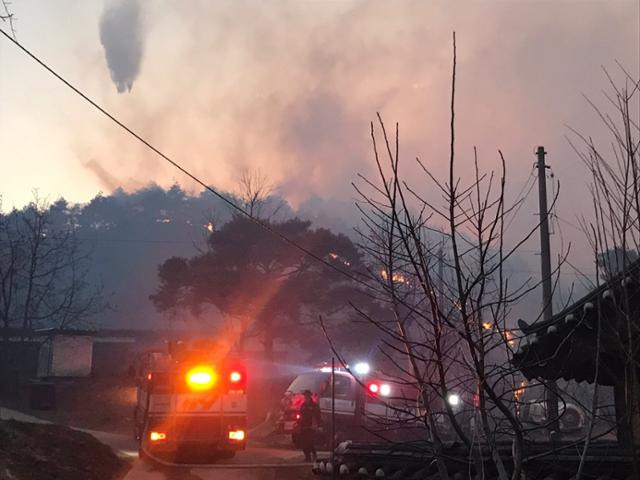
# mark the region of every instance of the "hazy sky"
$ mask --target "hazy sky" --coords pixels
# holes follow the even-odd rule
[[[496,149],[501,148],[508,160],[509,192],[515,196],[530,175],[536,145],[545,145],[555,176],[562,184],[558,214],[574,223],[576,214],[589,213],[585,193],[586,173],[565,140],[566,124],[597,137],[602,127],[581,94],[604,104],[601,90],[607,86],[602,65],[620,79],[616,59],[638,78],[640,50],[640,9],[638,0],[576,1],[489,1],[463,2],[407,1],[292,0],[288,1],[41,1],[13,0],[18,39],[110,111],[212,185],[232,190],[243,168],[260,168],[294,206],[314,196],[348,201],[355,196],[350,184],[357,173],[372,174],[369,122],[379,110],[390,126],[399,121],[405,174],[420,184],[413,158],[420,156],[438,175],[446,171],[452,30],[458,33],[458,162],[468,172],[474,144],[479,148],[482,168],[498,167]],[[0,190],[5,208],[26,203],[35,187],[43,195],[84,202],[100,191],[108,193],[118,186],[135,188],[153,181],[165,186],[177,181],[189,190],[197,187],[123,133],[71,93],[5,39],[0,39]],[[535,190],[513,226],[520,230],[535,220]],[[567,225],[562,240],[557,233],[553,242],[581,241]],[[108,42],[110,59],[120,70],[111,78],[103,45]]]

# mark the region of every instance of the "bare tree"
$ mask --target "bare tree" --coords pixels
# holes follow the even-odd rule
[[[17,279],[19,267],[19,238],[9,233],[17,230],[16,225],[9,225],[16,222],[16,216],[10,217],[1,214],[0,210],[0,298],[1,302],[0,309],[0,321],[2,321],[2,327],[4,332],[8,332],[13,323],[13,317],[15,310],[14,306],[18,280]]]
[[[591,137],[573,130],[575,137],[569,141],[591,174],[590,192],[592,198],[593,216],[590,220],[583,216],[580,220],[580,224],[590,243],[596,265],[603,274],[602,278],[608,282],[615,278],[622,278],[623,287],[637,267],[640,248],[640,128],[638,121],[640,113],[640,82],[629,74],[619,65],[622,82],[617,82],[605,71],[610,87],[609,91],[604,94],[607,104],[604,108],[587,99],[605,127],[611,147],[603,148]],[[637,307],[629,289],[622,288],[620,296],[610,295],[606,310],[597,304],[598,319],[597,340],[598,355],[601,349],[620,352],[624,359],[619,377],[615,386],[616,398],[618,438],[626,446],[636,444],[640,439],[640,381],[638,377],[640,345],[640,325],[637,320]],[[591,422],[588,439],[590,439],[594,423],[597,419],[597,390],[591,408]],[[605,319],[608,325],[616,325],[613,331],[600,332]],[[580,475],[589,444],[588,440],[583,451]],[[637,459],[634,458],[636,476],[638,472]]]
[[[12,12],[10,8],[11,2],[5,1],[7,0],[2,0],[0,10],[0,20],[4,23],[8,23],[11,34],[15,39],[16,34],[14,26],[15,16]]]
[[[280,211],[284,207],[284,203],[282,199],[276,199],[274,186],[270,183],[266,175],[257,169],[252,170],[248,169],[243,169],[238,183],[237,194],[241,206],[251,217],[271,220],[275,218]]]
[[[448,478],[446,444],[454,438],[464,445],[473,464],[474,477],[483,478],[488,454],[494,472],[502,480],[521,478],[524,442],[531,429],[521,421],[520,410],[524,379],[510,361],[517,347],[515,328],[509,314],[512,307],[538,285],[529,281],[516,286],[510,283],[509,261],[537,230],[537,225],[527,231],[511,246],[505,245],[505,227],[522,199],[508,204],[505,197],[506,163],[502,153],[498,152],[499,171],[481,172],[474,148],[471,178],[461,178],[455,152],[455,104],[456,60],[454,44],[448,177],[439,180],[424,161],[416,160],[428,183],[424,188],[401,175],[398,124],[391,138],[380,115],[376,126],[371,123],[371,135],[378,176],[374,179],[362,177],[355,187],[360,197],[359,207],[364,221],[360,244],[371,264],[372,293],[392,310],[392,320],[361,314],[382,333],[380,355],[385,359],[386,377],[401,391],[415,393],[388,400],[388,406],[423,423],[433,445],[441,478]],[[439,205],[427,196],[434,190],[444,201]]]
[[[47,205],[37,198],[22,210],[14,210],[6,214],[0,214],[0,318],[5,333],[12,327],[21,328],[24,333],[36,328],[53,327],[61,329],[88,324],[90,317],[105,307],[99,286],[94,285],[89,279],[88,258],[89,253],[83,250],[72,225],[61,227],[52,223]]]

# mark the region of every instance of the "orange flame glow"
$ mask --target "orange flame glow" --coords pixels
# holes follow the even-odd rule
[[[518,388],[514,389],[514,397],[516,401],[519,401],[524,394],[528,384],[526,380],[523,380],[520,384]]]
[[[405,276],[401,274],[397,273],[394,272],[391,277],[393,283],[405,284],[409,285],[409,282]],[[383,269],[380,273],[382,279],[386,281],[389,277],[389,275],[387,271]]]

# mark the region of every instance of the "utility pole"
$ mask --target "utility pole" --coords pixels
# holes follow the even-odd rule
[[[445,296],[444,266],[444,259],[443,246],[441,243],[438,253],[438,261],[439,289],[437,301],[438,301],[438,308],[441,312],[445,312],[444,300]]]
[[[338,472],[336,467],[335,458],[335,391],[335,357],[332,357],[331,364],[331,433],[330,445],[331,449],[330,456],[330,461],[332,468],[332,479],[335,480]]]
[[[545,164],[545,157],[546,153],[543,146],[539,146],[536,150],[538,175],[540,228],[542,291],[543,315],[543,321],[549,321],[552,317],[552,295],[551,264],[550,243],[547,200],[546,177],[546,169],[550,167]],[[558,395],[557,386],[555,380],[551,380],[547,382],[546,395],[547,420],[549,424],[549,430],[553,432],[558,432]]]

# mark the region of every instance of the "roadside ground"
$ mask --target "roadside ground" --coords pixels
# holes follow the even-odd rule
[[[113,452],[114,450],[89,434],[63,426],[40,421],[34,422],[32,418],[22,414],[18,414],[2,409],[0,413],[0,477],[4,480],[52,480],[56,479],[75,480],[113,480],[122,479],[129,469],[132,462]]]
[[[222,460],[214,465],[173,467],[147,463],[137,458],[137,446],[131,435],[93,430],[79,429],[84,433],[88,433],[114,450],[120,458],[128,461],[131,468],[122,480],[295,480],[312,479],[311,464],[303,463],[303,455],[299,452],[291,449],[273,448],[251,445],[244,451],[238,452],[234,459]],[[46,420],[11,409],[0,408],[0,419],[7,420],[11,419],[23,422],[46,424]],[[83,452],[80,447],[77,452]],[[15,480],[24,480],[19,477]]]

